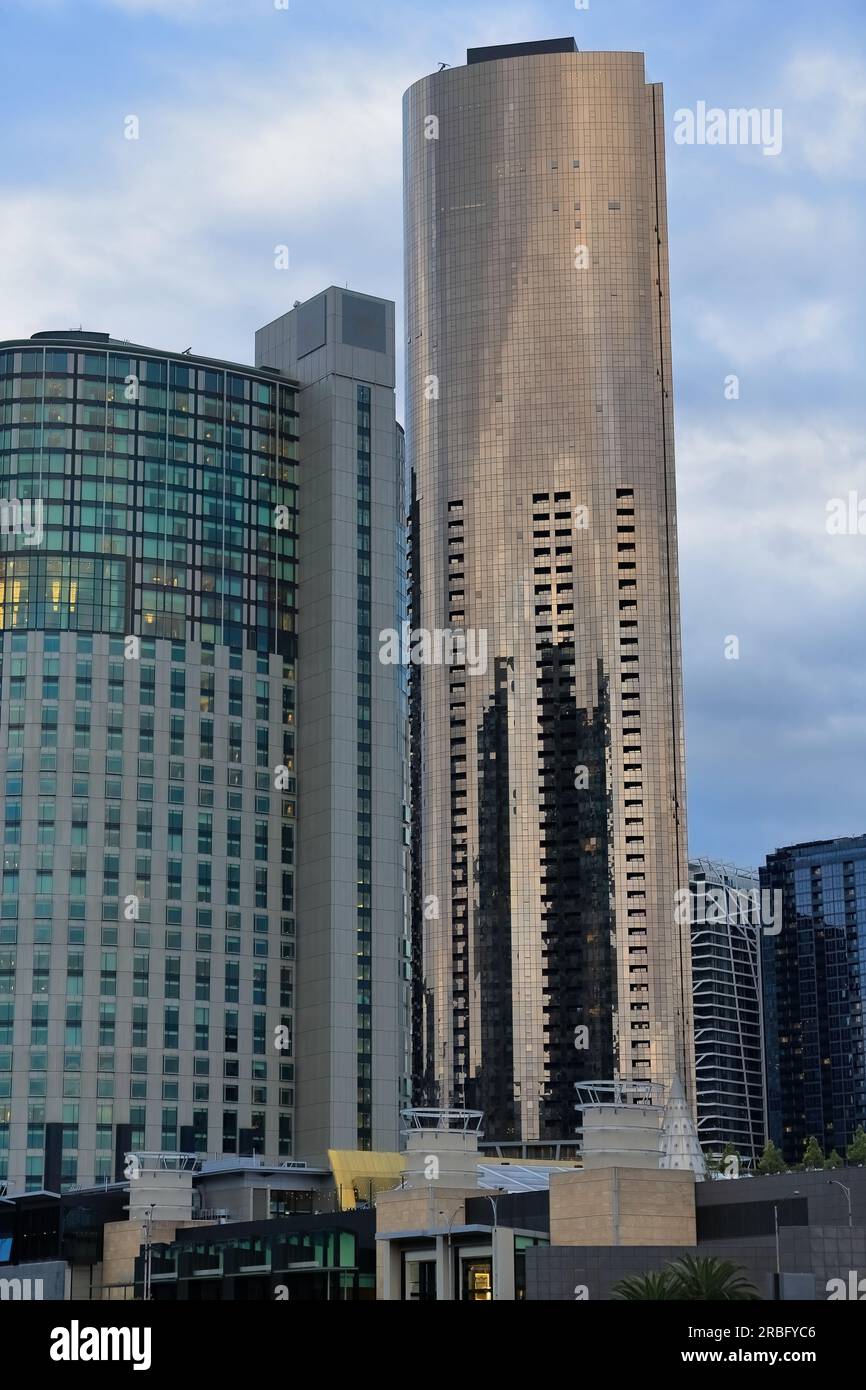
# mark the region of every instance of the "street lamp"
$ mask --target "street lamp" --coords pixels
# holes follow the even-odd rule
[[[144,1280],[143,1297],[145,1301],[150,1301],[152,1297],[152,1231],[154,1204],[150,1204],[145,1209],[144,1224],[145,1243],[144,1260]]]
[[[845,1193],[848,1206],[849,1228],[853,1229],[852,1193],[851,1189],[838,1180],[828,1179],[827,1181],[828,1185],[836,1185]]]
[[[453,1250],[451,1244],[452,1227],[455,1217],[464,1212],[464,1204],[462,1203],[453,1210],[448,1221],[445,1245],[445,1262],[448,1281],[453,1301],[454,1269]],[[444,1212],[440,1207],[438,1216],[445,1216]]]
[[[779,1296],[781,1291],[780,1278],[781,1280],[780,1255],[779,1226],[779,1204],[774,1202],[775,1247],[776,1261],[777,1289],[777,1296]],[[795,1189],[791,1195],[794,1196],[799,1196],[799,1190]]]

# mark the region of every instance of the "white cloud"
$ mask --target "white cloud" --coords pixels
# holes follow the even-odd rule
[[[801,152],[807,166],[822,177],[846,176],[862,180],[866,174],[862,151],[866,143],[866,62],[844,54],[818,51],[797,56],[789,64],[785,74],[788,91],[784,101],[788,131],[786,136]]]
[[[690,425],[680,429],[678,441],[679,527],[689,774],[689,813],[692,848],[718,855],[761,856],[776,844],[861,831],[866,808],[862,780],[851,774],[866,755],[866,724],[862,695],[864,667],[856,636],[866,565],[866,535],[829,536],[826,530],[826,500],[858,489],[866,500],[866,427],[836,419],[819,420],[811,426],[774,420],[736,422],[724,429]],[[730,635],[739,638],[739,660],[725,658],[725,641]]]
[[[335,82],[331,65],[295,71],[289,93],[283,75],[271,71],[252,83],[250,77],[224,68],[209,85],[192,87],[169,109],[139,109],[140,139],[125,140],[122,113],[113,114],[101,148],[87,150],[87,172],[73,170],[75,187],[6,188],[0,234],[0,337],[76,324],[106,328],[121,336],[188,345],[192,322],[200,349],[207,350],[202,336],[216,318],[246,307],[248,338],[257,324],[249,303],[261,302],[269,318],[322,285],[323,262],[332,264],[324,279],[344,278],[368,248],[354,245],[359,226],[391,206],[389,229],[399,249],[401,76],[372,59],[353,78]],[[289,274],[274,269],[274,247],[288,244],[291,264]],[[401,280],[397,264],[393,277],[395,289]],[[335,71],[351,71],[346,60]]]
[[[806,300],[768,311],[766,305],[701,308],[693,310],[694,327],[699,338],[718,353],[725,361],[750,366],[772,359],[780,369],[789,361],[803,369],[809,362],[819,360],[823,371],[836,360],[840,365],[850,362],[846,332],[848,313],[846,306],[838,300]]]
[[[113,108],[93,94],[64,120],[70,156],[47,163],[37,183],[4,174],[0,226],[0,338],[82,323],[139,341],[249,359],[253,328],[333,281],[399,299],[401,288],[401,97],[406,87],[453,51],[460,15],[468,44],[491,38],[492,17],[468,18],[452,5],[419,13],[370,11],[366,41],[299,42],[289,15],[276,13],[264,61],[213,60],[196,70],[164,48],[159,54],[158,86],[149,80],[154,53],[128,67],[140,96]],[[93,10],[170,11],[177,17],[274,14],[272,0],[88,0]],[[23,137],[34,150],[56,148],[56,111],[38,103],[19,116]],[[521,9],[503,6],[494,22],[506,38],[526,20]],[[289,245],[289,273],[274,270],[274,247]],[[126,114],[140,118],[140,140],[122,138]],[[74,0],[49,0],[57,10],[70,8]]]
[[[856,493],[866,503],[866,428],[834,422],[781,424],[771,421],[733,424],[726,433],[703,426],[681,428],[678,438],[679,535],[684,591],[696,643],[703,643],[702,632],[739,632],[744,625],[759,633],[768,650],[784,647],[793,632],[822,625],[822,615],[859,611],[866,563],[866,535],[830,535],[827,530],[828,502]]]

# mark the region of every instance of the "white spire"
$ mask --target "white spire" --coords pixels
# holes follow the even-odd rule
[[[698,1180],[706,1178],[706,1166],[695,1124],[679,1076],[675,1074],[671,1083],[661,1129],[659,1169],[692,1170]]]

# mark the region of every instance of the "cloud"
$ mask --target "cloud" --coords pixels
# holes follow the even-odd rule
[[[866,785],[850,771],[866,757],[866,717],[862,708],[866,658],[855,636],[866,568],[866,535],[829,535],[826,526],[828,501],[855,491],[866,502],[866,423],[821,417],[813,422],[738,419],[732,402],[729,425],[712,430],[703,424],[681,427],[678,439],[678,489],[691,850],[758,862],[775,845],[862,831],[866,820]],[[726,660],[724,643],[733,635],[739,640],[739,659]]]
[[[253,27],[255,56],[233,61],[229,52],[214,52],[205,64],[189,65],[164,38],[128,57],[120,32],[105,26],[135,98],[89,91],[63,112],[64,158],[45,157],[58,146],[58,100],[30,104],[19,118],[19,142],[34,154],[18,171],[6,166],[0,227],[0,336],[18,336],[47,327],[87,325],[158,346],[189,346],[216,355],[249,359],[254,328],[333,281],[398,299],[402,290],[401,100],[404,89],[435,64],[430,55],[451,51],[460,16],[469,44],[520,28],[525,12],[512,6],[470,19],[447,4],[419,14],[386,10],[364,16],[370,32],[350,42],[327,32],[327,18],[311,30],[308,10],[293,12],[306,29],[277,20]],[[275,11],[270,0],[170,0],[171,13],[187,18]],[[90,0],[91,13],[123,10],[156,13],[164,0]],[[140,120],[140,139],[123,139],[124,119],[130,113]],[[275,246],[289,246],[289,273],[274,267]],[[71,0],[53,0],[56,9],[71,10]]]
[[[799,625],[805,613],[817,605],[855,603],[866,562],[866,537],[830,535],[827,528],[828,503],[858,490],[866,501],[866,426],[820,419],[810,425],[798,419],[784,426],[777,419],[747,420],[726,427],[689,426],[681,430],[678,439],[678,481],[682,559],[704,596],[719,612],[736,609],[757,623],[765,619],[756,591],[766,599],[773,628],[781,631],[789,621]],[[702,560],[712,552],[714,576],[725,576],[721,588],[703,592]],[[730,420],[736,421],[737,403],[729,403]]]
[[[843,54],[819,51],[795,56],[784,73],[788,89],[785,99],[785,109],[790,135],[808,167],[821,177],[845,177],[862,180],[866,175],[862,151],[866,143],[866,64],[861,59]]]
[[[704,307],[696,311],[694,326],[699,337],[726,361],[748,366],[773,358],[781,368],[789,358],[802,368],[804,354],[816,354],[819,348],[824,369],[828,366],[831,357],[843,362],[849,360],[845,340],[847,313],[843,303],[833,300],[791,303],[771,313],[755,314],[750,321],[743,311]]]
[[[139,139],[125,140],[122,114],[117,113],[98,150],[88,150],[88,168],[100,170],[99,179],[76,179],[73,186],[8,187],[4,194],[4,217],[0,226],[0,337],[85,322],[125,337],[188,342],[195,323],[199,347],[216,351],[202,336],[216,316],[246,311],[249,339],[258,321],[248,305],[261,301],[266,319],[341,275],[344,279],[368,253],[369,240],[358,243],[359,230],[392,209],[378,243],[399,255],[401,76],[383,62],[370,59],[361,72],[329,59],[327,64],[309,64],[295,74],[290,101],[276,71],[252,78],[225,65],[207,85],[192,83],[169,107],[141,107]],[[275,246],[289,245],[290,274],[274,269]],[[390,277],[399,284],[399,266]]]

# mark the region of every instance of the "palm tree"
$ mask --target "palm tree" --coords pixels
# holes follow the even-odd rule
[[[661,1271],[638,1276],[629,1276],[618,1283],[612,1293],[613,1301],[759,1301],[761,1297],[743,1275],[742,1270],[730,1262],[711,1257],[684,1256]]]
[[[683,1256],[669,1266],[668,1272],[675,1282],[678,1290],[676,1297],[688,1301],[760,1301],[760,1295],[744,1276],[742,1270],[731,1262],[711,1257]]]
[[[617,1301],[665,1301],[678,1298],[674,1284],[667,1271],[661,1271],[627,1277],[618,1283],[612,1293],[612,1300]]]

